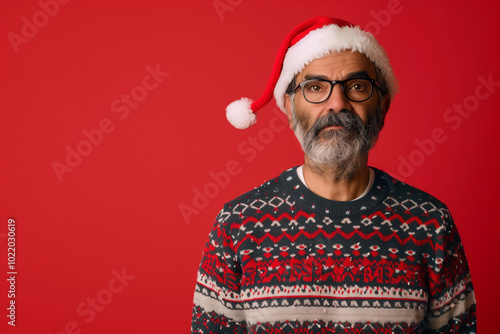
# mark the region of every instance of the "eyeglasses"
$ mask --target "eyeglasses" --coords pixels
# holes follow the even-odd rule
[[[340,84],[343,92],[348,99],[354,102],[363,102],[369,99],[372,95],[374,86],[378,88],[375,79],[353,78],[352,79],[331,81],[323,79],[313,79],[300,82],[293,92],[294,93],[300,88],[302,89],[303,95],[306,101],[310,103],[317,104],[322,103],[329,99],[333,90],[335,84]]]

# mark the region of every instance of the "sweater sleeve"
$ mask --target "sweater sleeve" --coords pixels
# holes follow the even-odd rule
[[[435,254],[431,260],[435,263],[429,263],[428,287],[429,291],[428,311],[426,315],[428,328],[426,333],[476,333],[476,303],[468,265],[463,246],[458,231],[448,210],[442,210],[443,222],[436,231],[435,238]]]
[[[241,269],[238,262],[232,237],[230,222],[225,220],[230,214],[222,210],[217,217],[209,236],[198,271],[194,297],[191,329],[191,333],[245,333],[244,315],[240,301],[240,291]]]

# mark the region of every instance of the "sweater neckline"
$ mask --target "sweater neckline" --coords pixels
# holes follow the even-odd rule
[[[374,170],[370,167],[368,167],[369,169],[369,178],[368,183],[364,191],[361,195],[354,199],[349,201],[354,201],[359,199],[367,195],[374,183],[375,174]],[[296,171],[300,180],[305,187],[309,188],[309,187],[306,182],[304,176],[303,169],[303,165],[296,167]]]
[[[389,191],[389,188],[392,183],[389,176],[385,173],[371,166],[375,173],[375,179],[371,188],[365,196],[351,201],[336,201],[324,198],[314,193],[304,185],[298,176],[297,171],[298,165],[280,174],[280,181],[285,188],[289,190],[290,195],[293,197],[294,205],[297,209],[303,208],[312,209],[319,213],[323,212],[329,215],[338,215],[347,216],[367,212],[371,208],[377,205],[386,198]]]

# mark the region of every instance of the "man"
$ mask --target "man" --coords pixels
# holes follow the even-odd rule
[[[256,103],[244,98],[229,105],[227,111],[228,120],[239,129],[255,124],[255,112],[269,102],[273,88],[277,104],[286,115],[305,153],[303,165],[286,171],[255,189],[227,203],[217,217],[202,258],[195,292],[192,325],[192,333],[476,333],[475,299],[465,253],[457,230],[446,206],[434,197],[395,179],[380,170],[367,166],[368,153],[375,143],[396,90],[395,78],[385,52],[371,34],[343,20],[318,17],[301,23],[286,38],[277,57],[273,73],[263,96]]]

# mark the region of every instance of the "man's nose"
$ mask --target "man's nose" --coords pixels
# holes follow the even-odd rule
[[[333,87],[332,92],[329,98],[325,102],[329,110],[338,113],[343,110],[347,110],[351,111],[352,107],[349,100],[345,94],[342,88],[341,84],[335,84]]]

